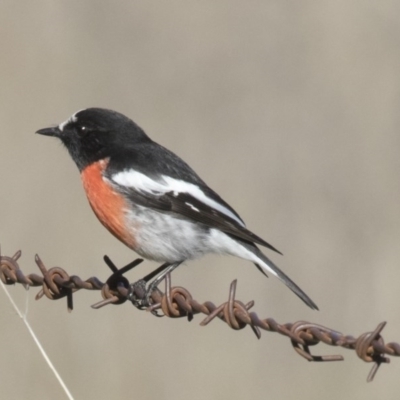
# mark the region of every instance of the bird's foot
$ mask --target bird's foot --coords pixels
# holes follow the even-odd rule
[[[146,281],[142,279],[130,285],[130,291],[128,297],[128,298],[132,303],[133,305],[139,309],[143,309],[147,307],[143,305],[143,299],[147,298],[146,297],[147,292],[146,287]]]
[[[146,289],[146,280],[142,279],[130,285],[130,290],[129,299],[136,308],[143,310],[148,308],[155,303],[154,302],[151,297],[153,293],[157,288],[158,282],[151,282]],[[157,316],[161,316],[155,310],[151,312]]]
[[[147,308],[148,307],[149,307],[154,303],[151,297],[154,291],[158,290],[157,285],[158,287],[158,282],[155,281],[157,280],[153,280],[148,286],[144,297],[142,300],[142,306]]]

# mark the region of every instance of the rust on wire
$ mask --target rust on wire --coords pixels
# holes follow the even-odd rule
[[[182,287],[172,287],[169,273],[165,279],[165,293],[156,288],[151,295],[151,306],[144,309],[157,316],[167,316],[171,318],[187,317],[190,322],[197,313],[206,315],[199,325],[204,326],[218,318],[234,330],[241,330],[248,326],[252,329],[257,338],[261,338],[261,330],[275,332],[289,338],[294,349],[299,355],[309,361],[339,361],[344,359],[341,355],[316,355],[311,353],[310,348],[322,342],[330,346],[338,346],[355,351],[358,357],[365,362],[372,362],[373,366],[366,381],[372,381],[381,364],[390,362],[389,356],[400,356],[400,344],[394,342],[385,344],[381,333],[387,322],[382,322],[371,332],[362,333],[358,338],[351,336],[346,336],[339,332],[315,323],[300,321],[293,323],[279,324],[273,318],[260,319],[256,313],[250,310],[254,305],[254,301],[244,303],[236,299],[237,280],[231,283],[227,301],[218,306],[209,301],[202,303],[197,302],[188,290]],[[121,269],[117,268],[106,255],[104,260],[112,272],[105,283],[94,277],[84,280],[75,275],[71,276],[63,269],[59,267],[47,269],[42,260],[36,254],[35,261],[42,275],[32,274],[26,275],[20,270],[18,261],[21,256],[20,250],[11,257],[0,255],[0,279],[6,285],[21,284],[26,288],[38,286],[42,288],[36,296],[37,300],[44,296],[52,300],[57,300],[66,296],[68,312],[73,309],[73,294],[80,289],[93,290],[100,290],[103,300],[91,306],[95,309],[111,304],[117,305],[129,301],[136,307],[142,310],[141,302],[146,296],[146,282],[142,280],[132,284],[128,280],[124,275],[128,271],[141,263],[143,259],[137,259]]]

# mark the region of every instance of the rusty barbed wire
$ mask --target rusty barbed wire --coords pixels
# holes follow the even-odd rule
[[[106,255],[103,259],[112,271],[111,276],[104,283],[94,276],[84,281],[76,275],[70,276],[64,269],[57,267],[47,269],[38,255],[34,257],[42,275],[33,274],[25,275],[19,267],[18,261],[21,256],[21,251],[17,251],[12,257],[0,255],[0,279],[6,285],[21,283],[25,288],[42,286],[36,297],[37,301],[44,296],[52,300],[56,300],[66,297],[68,312],[73,309],[73,293],[81,289],[92,290],[100,290],[103,300],[91,306],[97,309],[109,304],[121,304],[129,300],[138,309],[150,311],[153,315],[175,318],[186,317],[190,322],[195,314],[203,314],[207,315],[199,325],[204,326],[217,318],[221,320],[234,330],[240,330],[248,326],[252,329],[257,338],[261,338],[261,330],[278,333],[289,338],[294,349],[299,355],[309,361],[322,362],[344,360],[341,355],[318,356],[311,353],[310,347],[322,343],[332,346],[338,346],[355,351],[358,357],[365,362],[372,362],[373,366],[366,381],[372,381],[378,369],[382,363],[389,363],[390,359],[385,356],[400,356],[400,344],[393,342],[385,344],[381,333],[387,322],[382,322],[371,332],[364,333],[356,338],[315,323],[300,321],[293,323],[280,324],[272,318],[260,319],[256,313],[248,311],[254,306],[254,301],[244,303],[236,299],[237,280],[231,282],[228,300],[218,307],[209,301],[201,304],[194,299],[188,290],[182,287],[172,287],[169,273],[165,279],[165,293],[157,288],[151,295],[151,307],[142,308],[141,301],[145,298],[146,292],[145,287],[146,279],[131,284],[123,274],[141,263],[143,259],[137,259],[121,269],[117,268]],[[157,270],[146,277],[151,279],[157,272]]]

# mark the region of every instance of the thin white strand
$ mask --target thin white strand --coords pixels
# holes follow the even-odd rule
[[[0,281],[1,285],[9,300],[19,316],[23,321],[42,355],[45,360],[63,389],[69,399],[73,400],[73,397],[59,374],[48,356],[32,328],[27,320],[28,304],[28,292],[27,290],[26,309],[26,313],[27,314],[23,315],[9,293],[4,284]]]

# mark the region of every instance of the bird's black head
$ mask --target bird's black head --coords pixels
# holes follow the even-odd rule
[[[151,141],[141,128],[135,124],[132,120],[121,114],[112,110],[97,108],[89,108],[77,112],[66,121],[55,127],[41,129],[36,132],[40,134],[59,138],[68,150],[71,156],[77,165],[80,171],[93,162],[112,156],[113,153],[120,151],[125,148],[133,147],[140,143]]]

